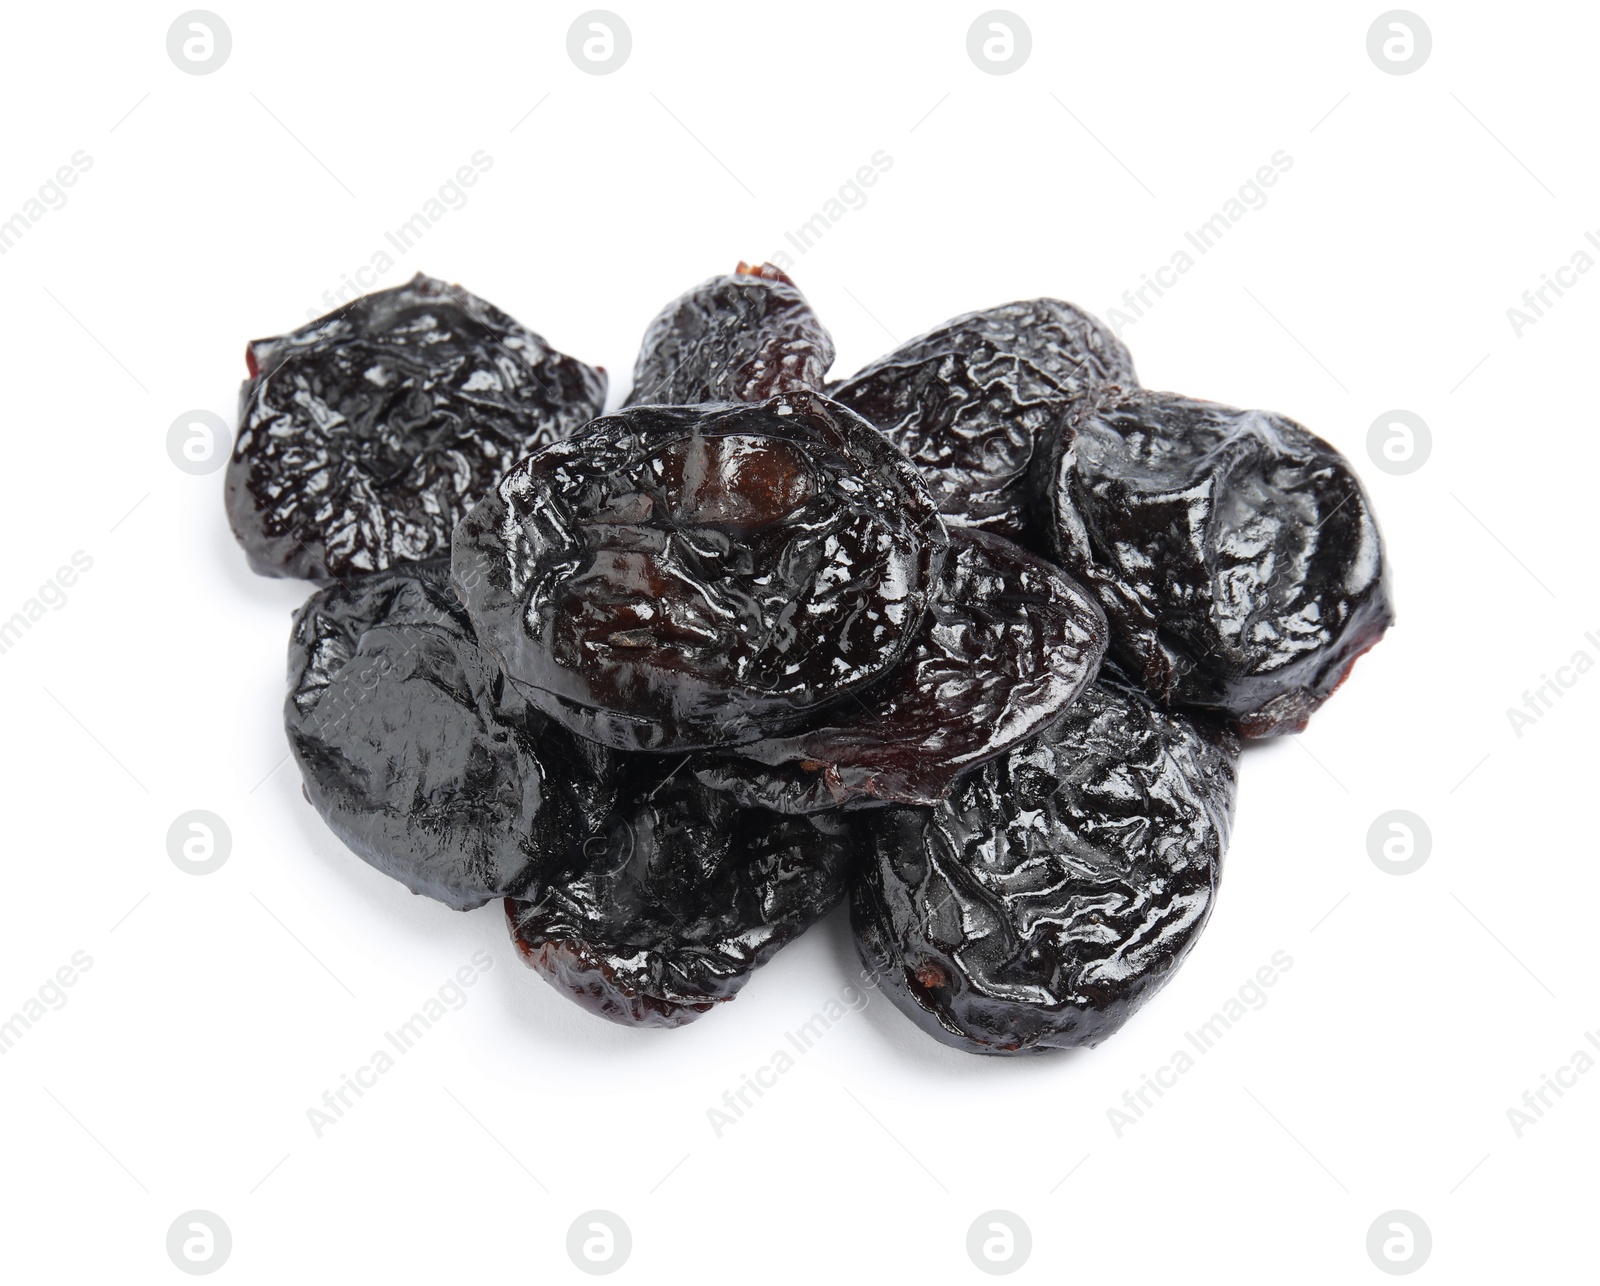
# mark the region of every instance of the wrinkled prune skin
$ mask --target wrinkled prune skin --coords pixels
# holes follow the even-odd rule
[[[1101,680],[1091,686],[1055,727],[964,778],[948,800],[932,808],[875,809],[855,819],[869,849],[851,885],[851,921],[860,956],[898,1007],[938,1040],[969,1052],[1012,1056],[1101,1042],[1168,980],[1191,949],[1210,914],[1231,823],[1237,781],[1238,741],[1226,730],[1162,710],[1136,689]]]
[[[795,391],[761,403],[628,408],[520,462],[458,526],[451,575],[481,640],[526,699],[582,735],[619,748],[663,751],[736,744],[783,731],[892,672],[915,642],[943,567],[948,537],[916,472],[869,424],[818,395]]]
[[[896,803],[933,804],[946,797],[959,776],[1045,729],[1075,700],[1098,671],[1107,640],[1105,619],[1093,595],[1049,564],[1003,538],[975,529],[953,531],[942,584],[932,600],[922,636],[901,666],[878,686],[829,710],[807,731],[744,745],[731,755],[705,756],[697,772],[702,781],[729,791],[743,802],[792,813]]]
[[[286,336],[253,342],[246,351],[251,376],[241,389],[239,434],[224,479],[229,522],[256,573],[326,581],[447,554],[451,532],[459,519],[518,458],[567,435],[601,412],[606,392],[605,373],[559,353],[504,313],[458,287],[419,274],[406,286],[370,293]]]
[[[1056,447],[1047,485],[1053,553],[1060,565],[1097,592],[1112,628],[1111,656],[1164,705],[1212,712],[1252,739],[1297,731],[1393,621],[1383,544],[1368,498],[1348,463],[1334,448],[1288,418],[1163,393],[1115,391],[1080,410]]]
[[[497,897],[530,894],[545,863],[575,823],[576,803],[595,753],[516,699],[502,700],[500,674],[492,658],[475,644],[470,623],[450,590],[443,560],[378,573],[319,591],[296,614],[289,649],[289,692],[284,709],[286,732],[310,802],[339,838],[366,861],[416,892],[465,911]],[[551,783],[547,764],[558,769],[562,780]]]
[[[723,401],[756,402],[793,390],[821,390],[835,354],[833,341],[788,275],[768,263],[755,268],[741,262],[734,273],[709,279],[669,304],[648,326],[636,364],[631,391],[625,405],[685,405]]]
[[[877,426],[910,457],[927,479],[942,514],[953,524],[978,527],[1026,543],[1036,538],[1036,457],[1046,453],[1069,409],[1087,393],[1105,384],[1137,387],[1131,355],[1111,331],[1090,315],[1064,301],[1043,298],[1020,301],[957,317],[880,358],[830,390],[830,395]]]
[[[652,1027],[679,1027],[735,996],[754,970],[842,899],[854,848],[849,832],[831,820],[791,817],[739,806],[727,795],[701,785],[682,758],[620,754],[612,806],[580,837],[566,869],[549,880],[534,899],[505,901],[512,938],[526,962],[581,1007],[624,1025]]]

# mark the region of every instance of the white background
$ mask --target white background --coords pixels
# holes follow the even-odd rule
[[[623,1277],[976,1281],[965,1230],[991,1208],[1025,1219],[1034,1249],[1018,1280],[1382,1281],[1364,1249],[1369,1224],[1394,1207],[1421,1215],[1435,1243],[1421,1279],[1495,1282],[1590,1274],[1600,1068],[1582,1075],[1518,1138],[1506,1113],[1600,1029],[1593,926],[1599,889],[1592,813],[1597,672],[1517,737],[1505,712],[1600,632],[1593,566],[1594,360],[1600,272],[1587,275],[1518,338],[1505,313],[1599,230],[1593,5],[1416,3],[1435,42],[1421,71],[1386,75],[1365,49],[1376,3],[1023,4],[1034,51],[1014,75],[985,75],[965,50],[980,3],[614,4],[632,29],[633,55],[614,75],[586,75],[568,58],[565,32],[582,7],[214,2],[233,33],[230,60],[205,77],[180,73],[164,48],[178,5],[13,6],[0,39],[0,219],[17,210],[79,149],[93,165],[0,261],[0,391],[6,455],[0,618],[20,609],[76,550],[94,565],[0,660],[7,790],[0,1018],[82,950],[94,964],[0,1060],[0,1269],[9,1281],[182,1281],[163,1248],[173,1218],[196,1207],[222,1216],[235,1243],[218,1281],[578,1281],[565,1233],[581,1211],[615,1211],[634,1235]],[[1057,294],[1105,314],[1281,148],[1293,168],[1126,336],[1146,384],[1294,415],[1350,454],[1372,490],[1393,563],[1400,622],[1303,736],[1250,750],[1220,900],[1206,935],[1174,982],[1101,1049],[1037,1060],[983,1060],[935,1045],[876,994],[717,1138],[706,1115],[860,968],[839,915],[784,952],[732,1005],[679,1032],[631,1032],[584,1014],[517,963],[494,908],[463,916],[411,896],[343,850],[303,801],[279,723],[287,623],[308,587],[251,575],[223,520],[220,473],[190,477],[167,458],[168,426],[193,408],[232,418],[245,340],[293,328],[480,148],[493,167],[378,285],[424,270],[474,290],[625,385],[640,330],[665,301],[704,277],[771,254],[880,149],[892,167],[791,269],[838,340],[841,374],[949,315],[1023,296]],[[305,1113],[479,949],[494,965],[451,1015],[319,1139]],[[1294,961],[1269,996],[1119,1138],[1106,1114],[1279,949]],[[195,878],[168,860],[168,824],[196,807],[224,817],[234,844],[218,873]],[[1388,476],[1366,454],[1368,426],[1395,407],[1424,417],[1434,450],[1416,473]],[[1419,872],[1395,877],[1368,858],[1368,825],[1396,807],[1424,817],[1434,844]]]

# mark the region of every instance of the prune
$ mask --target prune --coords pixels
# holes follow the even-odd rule
[[[803,389],[820,390],[834,358],[834,343],[790,277],[768,263],[755,268],[741,262],[734,273],[709,279],[668,305],[648,327],[635,367],[633,387],[625,405],[685,405],[721,401],[760,402],[779,393]]]
[[[1063,301],[1045,298],[1017,302],[957,317],[878,359],[830,391],[832,396],[877,426],[908,455],[928,479],[941,513],[953,523],[984,528],[1016,540],[1033,538],[1034,459],[1045,450],[1068,408],[1087,392],[1103,384],[1138,385],[1130,355],[1117,337],[1090,315]]]
[[[226,474],[225,497],[231,527],[257,573],[325,581],[445,554],[454,524],[513,462],[547,442],[564,437],[601,412],[606,388],[604,373],[560,353],[502,312],[458,287],[419,274],[406,286],[371,293],[286,336],[253,342],[246,351],[250,377],[242,388],[239,432]]]
[[[545,448],[516,466],[460,524],[454,538],[452,578],[482,641],[530,702],[584,735],[623,749],[669,750],[733,744],[787,731],[825,705],[866,687],[894,669],[920,635],[927,600],[942,571],[948,537],[916,472],[869,424],[816,394],[793,391],[763,403],[631,408],[598,420],[578,436]]]
[[[806,731],[740,746],[734,755],[707,756],[697,775],[746,802],[793,813],[885,803],[932,804],[945,797],[959,775],[1027,739],[1053,722],[1097,673],[1106,642],[1106,621],[1092,596],[1047,563],[1006,540],[978,530],[957,531],[922,634],[906,661],[880,685],[829,710]]]
[[[681,758],[622,754],[614,805],[577,846],[567,867],[530,899],[505,901],[512,937],[527,963],[580,1006],[622,1024],[657,1027],[678,1027],[735,996],[754,970],[842,899],[853,847],[850,835],[826,819],[791,817],[739,806],[730,797],[700,784]]]
[[[443,561],[381,572],[317,592],[297,613],[289,646],[289,693],[284,709],[286,731],[310,801],[338,837],[367,862],[418,892],[464,911],[503,895],[528,893],[578,812],[570,796],[589,750],[513,697],[502,701],[500,674],[491,657],[475,644],[469,620],[451,593]],[[558,766],[565,779],[552,791],[544,763]]]
[[[1288,418],[1161,393],[1115,391],[1080,409],[1056,449],[1047,486],[1055,558],[1097,593],[1110,623],[1113,657],[1164,704],[1215,712],[1250,738],[1297,731],[1392,621],[1384,547],[1368,500],[1351,467],[1335,449]]]
[[[936,1039],[968,1052],[1015,1056],[1099,1043],[1172,977],[1210,918],[1232,822],[1242,738],[1297,730],[1392,622],[1385,552],[1366,496],[1345,459],[1292,420],[1141,389],[1126,348],[1097,320],[1066,302],[1034,298],[955,318],[831,385],[832,340],[785,273],[742,264],[670,304],[648,327],[625,409],[603,417],[604,374],[562,355],[482,301],[427,277],[368,296],[292,334],[252,344],[226,493],[230,522],[258,572],[336,581],[296,615],[284,723],[309,802],[358,855],[414,890],[464,910],[501,898],[514,946],[531,967],[576,1004],[626,1026],[679,1027],[731,999],[773,954],[847,896],[856,948],[893,1003]]]
[[[1227,730],[1163,711],[1140,692],[1103,680],[1091,685],[1056,726],[963,779],[948,800],[932,808],[888,808],[858,815],[869,851],[851,884],[851,919],[859,953],[896,1005],[935,1038],[969,1052],[1012,1055],[1101,1042],[1169,979],[1195,942],[1211,910],[1232,819],[1239,744]]]

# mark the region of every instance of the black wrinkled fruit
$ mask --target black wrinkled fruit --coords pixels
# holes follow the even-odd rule
[[[904,663],[877,687],[828,709],[816,725],[788,736],[764,739],[703,760],[698,776],[749,803],[793,813],[886,803],[932,804],[946,797],[958,776],[1044,729],[1066,709],[1097,673],[1106,642],[1105,620],[1093,596],[1043,560],[1004,539],[980,530],[955,530],[940,590],[933,596],[923,634]]]
[[[851,885],[851,919],[860,956],[898,1007],[938,1040],[969,1052],[1009,1055],[1100,1043],[1173,975],[1207,921],[1218,884],[1234,804],[1239,743],[1229,734],[1162,710],[1141,693],[1103,681],[1091,685],[1058,725],[964,778],[948,800],[932,808],[891,808],[858,815],[870,851]]]
[[[734,744],[789,730],[824,707],[876,682],[898,665],[920,634],[928,599],[942,571],[948,537],[914,469],[869,424],[818,395],[795,391],[762,403],[629,408],[520,462],[460,524],[454,538],[452,578],[482,641],[527,700],[583,735],[622,749],[668,750]]]
[[[852,849],[844,831],[822,819],[790,817],[739,806],[728,796],[699,784],[681,758],[620,754],[613,806],[594,821],[588,837],[577,836],[568,866],[530,900],[505,902],[512,937],[525,961],[578,1005],[621,1024],[654,1027],[678,1027],[734,997],[754,970],[842,899]]]
[[[1111,626],[1111,656],[1163,704],[1215,713],[1250,738],[1298,731],[1393,620],[1383,545],[1368,499],[1350,466],[1334,448],[1288,418],[1161,393],[1112,391],[1095,405],[1082,408],[1057,446],[1047,484],[1054,554],[1060,565],[1097,593]]]
[[[787,274],[742,264],[675,299],[648,326],[624,409],[602,417],[606,379],[467,292],[426,277],[366,296],[289,335],[250,344],[238,435],[225,479],[229,521],[257,572],[330,581],[294,617],[284,724],[308,800],[346,846],[414,891],[467,911],[499,898],[517,953],[579,1007],[629,1027],[679,1027],[730,1001],[774,954],[847,896],[856,949],[886,995],[925,1032],[961,1051],[1012,1056],[1100,1043],[1179,969],[1211,915],[1233,818],[1242,738],[1298,731],[1392,621],[1385,551],[1365,492],[1339,452],[1287,418],[1141,389],[1127,348],[1094,317],[1056,298],[1028,299],[953,318],[831,385],[832,338]]]
[[[941,513],[954,524],[984,528],[1015,540],[1034,535],[1035,457],[1045,453],[1071,405],[1103,384],[1138,385],[1130,355],[1113,333],[1089,314],[1063,301],[1045,298],[1021,301],[958,317],[880,357],[829,392],[879,428],[924,472]]]
[[[754,402],[794,390],[820,390],[834,358],[834,343],[790,277],[769,263],[754,268],[741,262],[734,273],[709,279],[669,304],[649,325],[642,344],[627,405],[682,405],[727,401]]]
[[[551,441],[563,438],[601,412],[606,390],[604,373],[556,351],[504,313],[457,287],[419,274],[405,286],[371,293],[286,336],[253,342],[246,351],[251,376],[241,390],[239,433],[225,477],[225,496],[230,525],[257,573],[326,581],[446,554],[454,524],[518,458]]]
[[[289,651],[289,693],[284,709],[286,732],[310,802],[342,841],[365,860],[413,890],[462,910],[533,889],[547,853],[574,822],[570,794],[587,750],[518,701],[501,702],[501,678],[492,658],[476,645],[465,613],[453,597],[442,561],[379,573],[317,592],[295,616]],[[546,777],[552,768],[564,776],[553,791]]]

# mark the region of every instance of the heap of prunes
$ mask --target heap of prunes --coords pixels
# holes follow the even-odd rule
[[[742,265],[687,292],[650,323],[623,407],[603,415],[607,378],[464,290],[426,277],[363,297],[289,335],[249,344],[237,439],[226,475],[227,516],[255,571],[320,583],[293,621],[284,722],[308,800],[347,847],[412,890],[464,911],[501,898],[514,944],[530,966],[583,1007],[626,1025],[677,1026],[732,998],[761,964],[846,897],[859,954],[896,1005],[938,1040],[976,1053],[1013,1054],[1099,1043],[1170,978],[1197,940],[1213,906],[1233,811],[1242,741],[1298,731],[1392,622],[1384,549],[1366,493],[1340,453],[1290,419],[1142,389],[1124,344],[1087,312],[1050,298],[961,315],[832,384],[833,340],[782,270]]]

